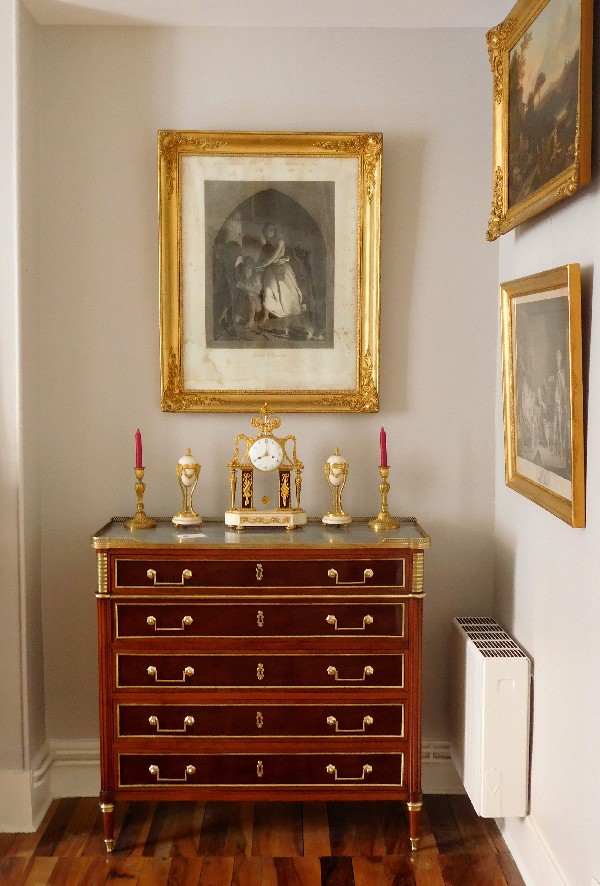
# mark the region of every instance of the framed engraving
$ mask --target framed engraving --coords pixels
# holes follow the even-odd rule
[[[274,412],[373,412],[379,409],[380,222],[382,137],[380,133],[276,133],[167,131],[158,132],[160,275],[161,401],[163,411],[257,412],[266,401]]]
[[[589,182],[591,177],[592,80],[593,0],[518,0],[506,19],[487,33],[488,50],[493,77],[493,187],[492,209],[486,239],[492,240],[574,193]]]
[[[578,263],[501,284],[502,347],[505,455],[505,473],[507,485],[575,527],[585,527],[585,500],[580,269]]]

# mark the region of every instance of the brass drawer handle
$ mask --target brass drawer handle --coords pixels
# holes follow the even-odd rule
[[[185,733],[188,726],[193,726],[195,722],[194,717],[190,715],[186,716],[183,721],[184,725],[182,729],[174,728],[168,729],[160,728],[158,717],[152,714],[149,718],[149,724],[152,726],[156,726],[157,733]]]
[[[263,663],[259,663],[256,670],[257,678],[260,682],[264,679],[265,671]]]
[[[335,583],[345,585],[355,585],[366,584],[366,580],[373,577],[374,574],[372,568],[365,568],[363,575],[363,581],[340,581],[338,573],[336,569],[330,568],[327,573],[329,578],[335,578]]]
[[[333,716],[328,716],[326,721],[328,726],[335,726],[335,732],[338,733],[354,734],[361,733],[365,733],[366,729],[365,727],[373,725],[373,717],[369,715],[364,716],[362,728],[354,729],[343,729],[339,728],[338,720]]]
[[[262,729],[264,724],[264,717],[262,713],[263,712],[257,711],[256,716],[256,725],[258,729]]]
[[[193,622],[193,618],[189,615],[183,617],[180,627],[163,627],[161,628],[157,626],[157,620],[155,616],[151,615],[147,617],[147,623],[150,627],[154,627],[156,632],[161,631],[165,632],[168,631],[184,631],[186,626],[190,626]]]
[[[196,772],[196,767],[191,764],[187,765],[185,769],[185,774],[183,778],[161,778],[159,772],[159,767],[153,763],[149,768],[150,775],[156,775],[157,782],[170,783],[176,783],[187,782],[188,775],[194,775]]]
[[[262,760],[258,760],[256,769],[258,778],[262,778],[264,773],[264,767],[263,762]]]
[[[157,574],[155,569],[147,569],[147,577],[153,580],[154,587],[183,586],[186,579],[192,578],[192,572],[188,569],[184,569],[182,573],[182,577],[180,582],[169,582],[171,581],[163,582],[157,581]]]
[[[157,677],[157,668],[152,665],[147,668],[148,675],[155,678],[155,682],[160,683],[185,683],[187,677],[194,676],[194,668],[190,666],[184,667],[182,678],[181,680],[169,678],[166,679]]]
[[[264,614],[262,610],[258,610],[256,619],[257,625],[259,628],[263,628],[265,623]]]
[[[374,671],[373,667],[369,665],[364,667],[363,676],[358,678],[343,678],[339,677],[337,668],[333,666],[329,666],[327,669],[327,674],[330,676],[334,676],[336,681],[343,682],[360,682],[365,681],[366,677],[373,675]]]
[[[373,616],[368,614],[364,616],[362,627],[338,627],[337,618],[333,615],[327,615],[326,621],[329,625],[333,625],[335,631],[354,631],[365,630],[367,625],[371,625],[374,621]]]
[[[262,581],[264,572],[262,563],[257,563],[256,566],[256,577],[257,581]]]
[[[364,781],[365,779],[365,775],[372,773],[373,770],[371,764],[363,764],[362,771],[362,775],[359,777],[342,777],[338,776],[337,769],[334,765],[328,764],[326,768],[327,773],[334,776],[335,781],[353,782]]]

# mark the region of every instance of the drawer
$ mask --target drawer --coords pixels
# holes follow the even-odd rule
[[[404,602],[394,605],[365,603],[355,604],[328,603],[276,604],[201,603],[189,602],[167,603],[151,600],[129,603],[120,602],[115,605],[116,638],[176,637],[267,636],[387,636],[404,637],[405,623]]]
[[[259,555],[253,560],[217,560],[150,557],[134,558],[118,557],[114,564],[115,587],[119,589],[136,588],[179,590],[189,588],[218,588],[309,587],[339,589],[364,588],[382,586],[405,587],[406,578],[405,559],[401,557],[388,558],[342,559],[333,558],[309,560],[302,559],[269,560]]]
[[[152,787],[176,788],[200,786],[245,786],[266,787],[278,785],[305,786],[309,785],[339,787],[346,786],[370,788],[375,785],[403,786],[404,772],[404,754],[400,752],[392,753],[365,753],[351,754],[172,754],[120,754],[118,758],[118,784],[119,788]]]
[[[280,687],[360,687],[371,686],[404,688],[404,654],[326,655],[237,655],[213,654],[209,655],[140,653],[140,654],[117,654],[117,688],[165,688],[188,689],[214,687],[252,687],[258,689]]]
[[[231,704],[223,705],[169,704],[118,704],[117,709],[117,737],[148,737],[152,736],[175,737],[254,737],[258,739],[268,737],[342,737],[363,736],[404,738],[404,704],[363,704],[352,705],[251,705]]]

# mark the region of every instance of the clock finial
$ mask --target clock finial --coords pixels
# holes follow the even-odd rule
[[[262,435],[268,435],[281,426],[281,422],[277,417],[268,418],[273,415],[267,404],[266,401],[260,410],[263,419],[255,418],[251,420],[253,427],[260,428]]]

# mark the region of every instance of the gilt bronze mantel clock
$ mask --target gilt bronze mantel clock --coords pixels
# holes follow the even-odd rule
[[[252,426],[258,429],[258,434],[252,438],[240,432],[235,439],[233,460],[229,461],[231,494],[231,508],[225,512],[225,524],[236,529],[280,526],[291,530],[306,523],[307,517],[300,505],[303,464],[297,458],[295,436],[290,434],[280,438],[273,433],[282,425],[280,419],[273,416],[265,402],[261,410],[261,418],[252,418]]]

